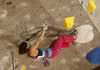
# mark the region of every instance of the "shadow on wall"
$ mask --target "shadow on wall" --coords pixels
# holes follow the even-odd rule
[[[58,37],[60,35],[65,35],[63,34],[67,35],[73,30],[68,31],[70,30],[61,29],[51,26],[49,26],[48,29],[45,34],[45,37]],[[36,37],[36,35],[42,31],[42,27],[41,30],[36,32],[37,33],[33,33],[30,37],[26,39],[27,41],[31,40]]]

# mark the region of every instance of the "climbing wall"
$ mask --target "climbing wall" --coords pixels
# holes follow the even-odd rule
[[[85,56],[87,52],[96,47],[99,46],[99,33],[98,31],[84,10],[82,16],[80,16],[80,11],[81,7],[79,2],[77,1],[79,0],[15,0],[17,1],[13,0],[0,0],[0,12],[4,12],[6,15],[6,17],[4,19],[1,15],[0,18],[0,49],[1,47],[0,52],[0,70],[13,70],[12,59],[12,53],[13,51],[14,62],[14,66],[15,70],[21,70],[22,65],[26,66],[26,70],[34,70],[32,69],[39,70],[90,70],[97,66],[98,65],[93,65],[86,61]],[[43,23],[49,24],[48,29],[45,34],[45,36],[42,42],[40,43],[39,48],[44,49],[44,48],[48,48],[51,42],[59,36],[58,34],[60,31],[60,34],[67,35],[71,32],[70,31],[77,27],[81,25],[88,24],[92,26],[94,30],[94,35],[95,35],[94,39],[90,42],[85,44],[77,44],[76,47],[72,46],[70,48],[66,49],[62,49],[57,57],[53,59],[49,59],[50,63],[50,65],[48,68],[44,68],[42,63],[42,59],[40,59],[33,61],[29,59],[28,58],[26,54],[24,55],[19,55],[18,52],[18,45],[22,42],[26,40],[27,38],[31,37],[31,39],[28,43],[31,45],[35,42],[40,35],[41,31],[41,27]],[[70,29],[64,28],[64,18],[71,17],[71,16],[75,16],[75,22],[73,28]],[[7,1],[8,2],[11,1],[12,3],[11,5],[7,5]]]

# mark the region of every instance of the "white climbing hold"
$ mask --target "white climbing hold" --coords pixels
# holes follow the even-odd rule
[[[90,41],[94,38],[93,27],[90,25],[82,25],[76,28],[77,32],[78,30],[77,40],[75,40],[79,43],[85,43]]]

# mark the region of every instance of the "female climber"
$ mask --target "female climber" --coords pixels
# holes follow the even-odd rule
[[[77,31],[75,30],[70,34],[72,35],[61,35],[57,38],[59,39],[53,40],[53,41],[49,47],[48,49],[41,49],[37,48],[42,39],[43,39],[45,31],[47,30],[47,27],[43,27],[43,31],[40,36],[35,43],[31,46],[25,42],[21,43],[19,47],[19,53],[20,55],[23,54],[27,53],[28,57],[33,60],[35,59],[42,58],[50,58],[51,59],[57,56],[59,53],[62,47],[63,48],[68,48],[70,45],[71,42],[73,44],[75,39],[77,36]],[[49,64],[47,60],[44,60],[43,64],[45,65],[43,66],[48,66]]]

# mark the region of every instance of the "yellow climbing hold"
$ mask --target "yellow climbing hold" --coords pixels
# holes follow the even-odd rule
[[[75,39],[74,42],[77,42]]]
[[[89,13],[96,9],[96,7],[94,1],[95,0],[90,0],[88,6],[87,13]]]
[[[15,60],[15,63],[17,63],[17,60]]]
[[[26,70],[24,64],[23,67],[22,66],[21,70]]]
[[[64,27],[68,28],[72,28],[72,25],[73,27],[75,17],[73,16],[74,17],[69,17],[64,19]]]
[[[4,19],[6,16],[6,14],[2,12],[1,15]]]

